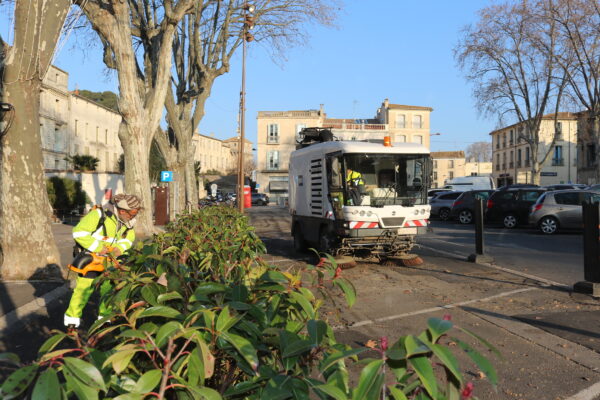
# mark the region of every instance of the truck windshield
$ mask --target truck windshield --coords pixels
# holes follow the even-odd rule
[[[395,205],[410,206],[427,204],[427,197],[428,155],[418,154],[344,154],[346,201],[346,205],[363,205],[379,207],[387,205]]]

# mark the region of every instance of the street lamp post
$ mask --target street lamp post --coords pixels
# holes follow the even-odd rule
[[[245,71],[246,49],[246,42],[250,42],[254,39],[253,35],[248,31],[253,28],[254,20],[252,14],[254,11],[254,6],[245,2],[243,8],[244,12],[243,13],[244,19],[242,33],[242,74],[240,110],[240,135],[238,149],[238,194],[237,198],[239,212],[244,213],[244,185],[245,181],[244,170],[245,120]]]

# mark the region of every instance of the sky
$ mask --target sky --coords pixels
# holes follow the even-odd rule
[[[377,0],[344,0],[334,27],[308,26],[309,38],[304,45],[286,50],[285,58],[274,60],[263,43],[249,42],[246,63],[246,137],[256,144],[258,111],[276,111],[318,109],[322,103],[328,118],[373,118],[384,99],[389,98],[389,103],[432,107],[430,133],[441,133],[431,137],[431,151],[464,150],[471,142],[490,141],[489,132],[496,128],[496,119],[479,117],[471,94],[472,88],[456,65],[452,50],[456,46],[461,28],[476,21],[476,11],[487,5],[488,0]],[[55,65],[69,73],[69,90],[77,88],[95,91],[118,90],[116,75],[107,71],[102,62],[101,46],[85,43],[85,39],[72,34],[57,54]],[[200,124],[200,133],[224,139],[237,135],[239,95],[241,86],[241,48],[233,59],[230,72],[216,80],[206,106],[206,114]],[[0,16],[0,33],[5,39],[9,34],[8,13],[5,9]]]

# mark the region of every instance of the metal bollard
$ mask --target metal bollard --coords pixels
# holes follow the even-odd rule
[[[479,263],[488,263],[494,260],[490,257],[486,256],[484,253],[484,219],[483,208],[484,200],[480,198],[475,199],[474,212],[475,238],[475,253],[468,256],[468,261]]]
[[[595,283],[600,283],[600,254],[599,237],[600,233],[599,226],[600,222],[599,209],[599,203],[589,203],[585,202],[582,206],[584,228],[583,239],[584,261],[584,280]]]
[[[600,212],[599,203],[591,203],[587,202],[582,204],[582,211],[583,225],[584,229],[583,234],[584,268],[584,281],[575,283],[574,288],[575,292],[590,294],[594,297],[600,297]]]

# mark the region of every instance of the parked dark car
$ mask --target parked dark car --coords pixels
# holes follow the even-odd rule
[[[469,224],[474,222],[474,214],[475,200],[479,198],[484,199],[484,210],[488,199],[495,190],[472,190],[464,192],[453,202],[450,215],[451,219],[457,219],[462,224]]]
[[[582,210],[582,204],[585,202],[600,202],[600,193],[594,191],[580,190],[569,190],[548,192],[539,197],[536,203],[532,206],[529,218],[530,224],[539,228],[542,233],[547,234],[554,234],[560,229],[583,229]]]
[[[531,207],[546,190],[542,188],[521,188],[517,189],[509,189],[496,191],[490,197],[487,202],[486,219],[487,223],[500,223],[506,228],[512,229],[519,225],[528,223],[528,218]]]
[[[587,188],[587,190],[598,191],[600,191],[600,184],[594,184],[596,185],[592,185]]]
[[[451,191],[453,192],[440,192],[434,195],[434,196],[429,202],[431,209],[430,214],[433,216],[438,216],[442,220],[448,220],[453,202],[464,192]]]
[[[252,193],[251,196],[251,204],[254,205],[264,206],[268,205],[269,201],[269,197],[266,194],[262,193]]]

